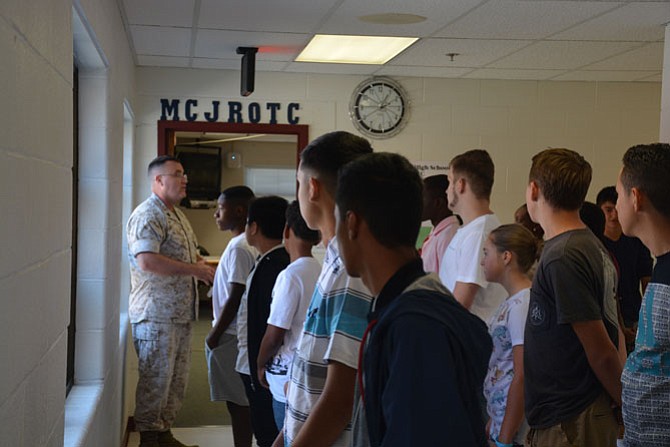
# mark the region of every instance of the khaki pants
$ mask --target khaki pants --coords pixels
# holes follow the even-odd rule
[[[136,407],[134,415],[137,431],[164,431],[171,427],[181,406],[185,393],[190,365],[191,353],[191,337],[192,329],[190,323],[176,324],[143,321],[132,325],[132,330],[135,349],[138,355],[139,370],[136,394]]]
[[[575,418],[544,429],[531,429],[528,435],[528,444],[532,447],[616,447],[618,430],[618,425],[611,406],[611,400],[607,394],[603,392],[594,402]]]

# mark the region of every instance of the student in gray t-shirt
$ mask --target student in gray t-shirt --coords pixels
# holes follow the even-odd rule
[[[532,446],[616,446],[618,425],[611,407],[620,405],[621,387],[620,379],[622,364],[617,351],[619,332],[616,311],[616,271],[603,245],[580,219],[579,212],[591,180],[591,166],[580,154],[567,149],[550,149],[538,153],[533,158],[526,195],[528,210],[532,220],[540,224],[545,232],[546,241],[533,282],[524,338],[525,342],[524,361],[526,414],[531,430],[529,436]]]

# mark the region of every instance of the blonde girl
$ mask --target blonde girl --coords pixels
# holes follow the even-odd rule
[[[501,225],[491,232],[484,246],[484,255],[481,263],[483,267],[487,281],[500,283],[506,290],[509,296],[500,306],[489,322],[489,331],[493,341],[493,349],[489,364],[489,369],[484,384],[484,392],[487,402],[487,411],[490,418],[487,426],[492,444],[498,447],[511,447],[517,445],[523,445],[528,428],[524,415],[523,354],[523,340],[525,323],[528,310],[531,282],[527,273],[535,261],[538,248],[538,241],[528,229],[519,224]]]

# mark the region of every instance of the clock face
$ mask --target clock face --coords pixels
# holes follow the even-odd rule
[[[400,132],[406,123],[408,111],[407,97],[402,87],[396,82],[388,78],[372,78],[361,83],[355,89],[350,102],[350,116],[356,128],[364,134],[373,138],[388,138]]]

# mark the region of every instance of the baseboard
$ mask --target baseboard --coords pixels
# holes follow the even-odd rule
[[[136,431],[135,421],[133,416],[129,416],[122,440],[121,447],[127,447],[128,445],[130,433]]]

